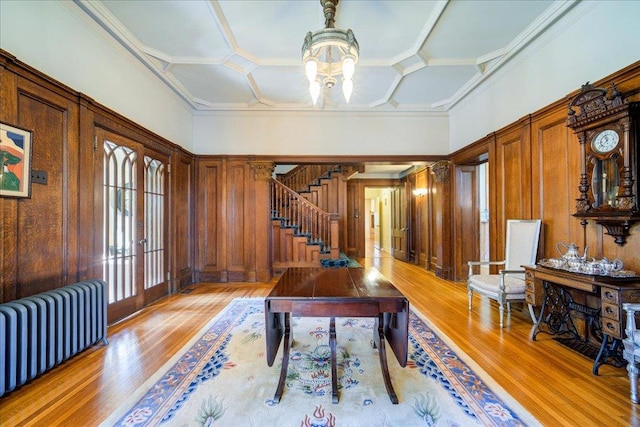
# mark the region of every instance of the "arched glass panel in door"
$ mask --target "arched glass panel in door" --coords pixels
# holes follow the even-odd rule
[[[145,271],[144,288],[148,289],[164,282],[165,262],[164,233],[165,227],[164,220],[165,198],[165,166],[161,161],[145,156],[144,161],[145,165],[144,184],[145,224],[145,237],[146,241],[144,245]]]
[[[136,234],[136,199],[137,191],[136,168],[137,155],[135,151],[127,147],[117,145],[109,141],[104,141],[104,152],[104,264],[103,278],[109,286],[109,303],[123,300],[136,295],[136,246],[135,242]]]

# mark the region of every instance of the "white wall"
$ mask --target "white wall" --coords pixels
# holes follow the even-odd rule
[[[582,84],[598,80],[640,60],[640,1],[617,1],[610,0],[602,2],[582,1],[568,14],[552,26],[548,33],[531,45],[450,111],[450,152],[455,151],[555,101],[580,88]]]
[[[148,70],[134,61],[133,57],[109,37],[71,2],[45,1],[15,1],[1,0],[0,5],[0,47],[22,61],[79,92],[83,93],[109,108],[188,150],[192,150],[192,113],[189,106],[165,86]]]
[[[552,27],[550,32],[531,45],[446,114],[412,113],[375,113],[371,115],[343,112],[212,112],[193,115],[190,107],[123,49],[71,2],[0,0],[0,47],[24,62],[173,142],[197,154],[360,155],[404,155],[447,154],[463,147],[506,125],[563,97],[587,81],[595,81],[640,59],[640,1],[582,1]]]
[[[194,117],[194,152],[198,154],[262,154],[285,155],[402,155],[448,154],[448,118],[446,114],[409,114],[329,112],[214,112],[198,114]]]

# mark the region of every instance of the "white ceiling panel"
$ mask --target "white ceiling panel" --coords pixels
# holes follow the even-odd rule
[[[548,25],[572,8],[575,2],[539,0],[438,0],[340,0],[336,14],[336,27],[353,30],[360,46],[360,56],[354,79],[354,92],[349,105],[343,100],[340,82],[332,90],[326,90],[317,106],[312,107],[301,59],[301,48],[306,32],[324,28],[323,11],[319,0],[93,0],[73,0],[76,4],[120,43],[196,111],[241,110],[287,110],[332,109],[362,111],[370,110],[439,112],[448,110],[522,47],[536,39]]]
[[[214,14],[206,1],[184,1],[180,0],[166,1],[135,1],[109,0],[101,2],[140,43],[163,54],[174,57],[207,57],[218,58],[223,57],[229,53],[229,49],[217,25],[213,25]]]
[[[181,82],[194,98],[200,99],[208,102],[215,99],[224,99],[226,104],[247,104],[253,97],[251,90],[243,76],[234,71],[221,67],[217,67],[205,65],[181,65],[172,67],[172,74]]]
[[[530,1],[452,1],[445,10],[424,47],[429,58],[476,58],[506,47],[516,37],[553,2],[540,0]]]
[[[458,91],[461,86],[478,72],[475,66],[430,66],[422,69],[409,75],[402,81],[394,95],[394,99],[401,105],[420,105],[425,102],[431,105],[450,98]]]

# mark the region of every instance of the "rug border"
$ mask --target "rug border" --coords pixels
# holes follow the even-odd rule
[[[223,309],[210,320],[161,366],[146,380],[137,387],[134,392],[127,397],[126,401],[119,405],[99,426],[104,427],[112,426],[114,422],[120,419],[131,408],[131,402],[139,400],[159,378],[163,376],[167,370],[178,362],[186,350],[192,347],[213,324],[230,310],[235,302],[239,300],[250,302],[264,302],[265,297],[235,297]],[[439,328],[420,311],[410,303],[410,310],[450,348],[454,351],[463,362],[495,393],[513,410],[517,413],[520,419],[529,426],[543,426],[539,421],[501,386],[465,352]]]
[[[150,388],[154,384],[173,366],[177,363],[187,350],[200,340],[205,332],[212,327],[215,322],[229,311],[237,300],[241,300],[250,302],[254,300],[264,302],[265,298],[261,297],[236,297],[229,302],[222,310],[211,319],[198,331],[178,350],[146,380],[137,387],[134,392],[127,397],[125,402],[121,404],[104,420],[99,425],[99,427],[106,427],[113,426],[113,423],[120,419],[131,407],[131,403],[139,400]]]
[[[471,368],[493,392],[499,395],[501,399],[512,409],[515,410],[521,420],[529,426],[543,426],[528,410],[500,385],[481,367],[464,351],[454,342],[439,328],[433,324],[433,322],[424,315],[411,304],[410,310],[418,317],[449,347],[461,358],[463,362]]]

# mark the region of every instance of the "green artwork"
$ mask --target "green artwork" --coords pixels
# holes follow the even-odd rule
[[[15,191],[19,191],[20,187],[20,179],[12,172],[8,169],[7,165],[14,165],[20,162],[22,160],[20,158],[6,151],[0,151],[0,163],[2,166],[2,171],[0,174],[0,189],[4,190]]]

